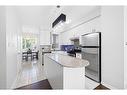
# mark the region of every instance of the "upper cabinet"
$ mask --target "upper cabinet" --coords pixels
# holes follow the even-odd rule
[[[79,37],[79,41],[81,45],[82,41],[81,43],[81,35],[92,32],[100,32],[101,28],[100,24],[101,26],[100,21],[100,17],[96,18],[88,22],[78,26],[70,30],[64,32],[60,34],[61,36],[61,43],[64,44],[71,44],[71,43],[70,39],[74,37]]]
[[[73,44],[70,39],[76,37],[77,39],[78,37],[80,41],[80,45],[82,43],[81,40],[81,35],[86,34],[84,33],[96,32],[100,32],[101,28],[100,30],[101,27],[100,24],[101,26],[100,21],[100,13],[101,15],[100,7],[72,7],[74,8],[70,7],[67,7],[63,8],[62,14],[63,13],[65,13],[67,17],[66,16],[67,21],[64,23],[60,25],[54,29],[55,33],[58,33],[60,38],[58,39],[60,39],[59,43],[62,44]],[[71,10],[68,10],[69,9]]]
[[[50,45],[50,32],[48,31],[41,31],[40,34],[40,45]]]

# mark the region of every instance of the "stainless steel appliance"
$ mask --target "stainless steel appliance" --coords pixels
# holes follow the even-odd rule
[[[100,83],[101,81],[101,33],[99,32],[94,32],[96,33],[91,33],[82,35],[82,46],[81,44],[82,50],[81,48],[82,53],[82,57],[83,59],[87,59],[90,63],[90,65],[86,67],[85,72],[85,76],[95,81]]]

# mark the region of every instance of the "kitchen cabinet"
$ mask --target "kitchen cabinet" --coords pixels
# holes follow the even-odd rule
[[[81,37],[81,35],[92,32],[100,32],[101,29],[100,24],[101,26],[100,22],[101,24],[100,19],[100,17],[97,18],[92,20],[79,26],[72,29],[59,34],[61,35],[61,43],[64,44],[71,44],[70,38],[75,37],[79,37],[80,44],[82,44]]]
[[[50,32],[48,31],[41,31],[40,34],[40,45],[50,45]]]
[[[48,54],[44,55],[44,69],[46,77],[48,80],[50,84],[53,89],[85,89],[85,67],[89,65],[89,62],[86,60],[78,59],[74,57],[72,57],[65,55],[57,53],[50,53],[52,54]]]

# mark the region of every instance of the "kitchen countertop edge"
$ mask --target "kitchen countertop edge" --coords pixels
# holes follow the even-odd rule
[[[63,67],[72,68],[82,68],[83,66],[83,68],[89,65],[89,62],[86,60],[72,57],[64,54],[55,53],[48,53],[43,56],[46,56],[54,61]],[[76,60],[81,60],[85,62],[83,63],[81,63],[86,65],[81,66],[70,66],[63,64],[62,64],[56,60],[56,59],[51,57],[51,54],[54,55],[59,55],[64,57],[64,56],[72,58]],[[74,63],[69,63],[72,64]],[[74,61],[74,60],[73,59],[73,61]]]

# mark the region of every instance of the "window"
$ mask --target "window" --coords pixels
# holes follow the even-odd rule
[[[22,46],[23,50],[26,50],[30,48],[31,49],[36,49],[37,45],[37,38],[35,37],[23,37],[23,39],[22,43],[23,41]]]
[[[52,48],[55,49],[59,48],[59,40],[58,42],[59,38],[58,40],[58,34],[53,34],[53,37]]]

